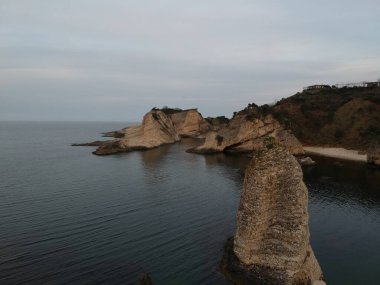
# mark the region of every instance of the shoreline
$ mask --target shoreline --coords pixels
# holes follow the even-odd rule
[[[367,155],[365,154],[359,154],[357,150],[350,150],[342,148],[330,147],[305,146],[303,148],[307,154],[314,154],[323,156],[328,157],[341,159],[354,161],[367,162]]]

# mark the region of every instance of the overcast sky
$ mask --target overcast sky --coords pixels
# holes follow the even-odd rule
[[[317,1],[297,0],[280,1],[230,0],[61,0],[0,0],[0,120],[104,120],[139,121],[144,113],[154,107],[170,106],[183,108],[198,107],[204,116],[229,115],[250,103],[263,104],[294,94],[304,86],[319,83],[374,81],[380,78],[380,0],[321,0]]]

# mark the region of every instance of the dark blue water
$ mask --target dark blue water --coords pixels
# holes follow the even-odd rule
[[[0,127],[0,284],[134,284],[141,275],[148,272],[156,285],[185,284],[228,284],[217,269],[226,239],[234,234],[236,213],[243,179],[243,172],[248,160],[245,156],[231,156],[221,155],[203,156],[186,153],[185,150],[197,143],[190,140],[148,151],[101,157],[92,155],[92,147],[71,147],[70,143],[96,140],[96,133],[125,127],[125,123],[3,123]],[[329,284],[377,284],[380,279],[380,172],[367,169],[364,164],[343,162],[316,157],[318,165],[305,171],[305,179],[310,191],[310,219],[312,245]]]

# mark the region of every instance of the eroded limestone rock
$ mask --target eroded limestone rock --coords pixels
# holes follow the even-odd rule
[[[316,164],[316,163],[312,158],[308,157],[302,157],[304,158],[299,158],[298,161],[299,162],[301,166],[312,166]]]
[[[202,153],[231,152],[250,152],[261,148],[264,144],[265,137],[270,136],[274,138],[278,142],[282,144],[294,155],[301,155],[305,153],[301,144],[295,136],[288,131],[283,129],[277,121],[270,115],[262,115],[255,113],[255,110],[245,110],[236,114],[230,122],[218,131],[212,131],[207,134],[205,141],[202,145],[189,150],[187,152]]]
[[[227,275],[238,284],[311,284],[315,281],[323,279],[322,271],[315,257],[309,241],[308,210],[308,192],[303,180],[303,175],[301,167],[295,158],[284,147],[277,144],[271,144],[269,148],[264,148],[256,153],[246,170],[244,184],[244,189],[242,193],[237,218],[237,230],[232,242],[230,241],[222,266]]]
[[[214,128],[212,124],[203,118],[201,114],[195,109],[184,110],[167,108],[161,109],[154,108],[144,116],[142,124],[125,128],[116,131],[106,132],[102,136],[117,138],[109,141],[95,141],[90,143],[78,144],[73,144],[73,146],[100,146],[93,153],[99,155],[105,155],[136,150],[142,150],[151,149],[166,144],[170,144],[179,141],[181,137],[204,137],[207,132]]]
[[[153,148],[165,144],[173,143],[180,140],[180,138],[170,118],[163,112],[159,110],[152,110],[145,115],[142,124],[137,126],[133,126],[125,129],[124,137],[120,139],[109,141],[102,144],[94,153],[98,155],[103,155],[134,150],[141,150]]]
[[[211,129],[211,125],[207,122],[197,110],[198,109],[190,109],[170,114],[169,116],[173,123],[176,130],[181,137],[197,137],[205,133]]]

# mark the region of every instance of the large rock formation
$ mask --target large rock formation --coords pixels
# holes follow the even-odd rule
[[[323,278],[321,269],[315,257],[309,241],[308,213],[307,209],[308,203],[308,192],[303,180],[302,170],[295,157],[290,154],[284,147],[271,143],[266,147],[257,152],[246,170],[244,184],[244,189],[242,193],[237,218],[237,230],[234,238],[227,247],[227,251],[222,264],[224,271],[238,284],[311,284],[315,281]]]
[[[211,129],[211,125],[207,122],[197,110],[198,109],[190,109],[188,110],[183,110],[169,114],[168,115],[172,121],[175,128],[178,134],[182,137],[198,137],[203,135]]]
[[[371,166],[380,168],[380,143],[372,143],[367,152],[367,163]]]
[[[224,117],[210,118],[204,119],[197,109],[190,109],[186,110],[166,108],[160,109],[154,108],[145,115],[141,125],[124,128],[120,130],[103,133],[104,136],[117,138],[115,140],[107,141],[98,141],[82,144],[73,144],[76,145],[91,146],[96,145],[100,147],[93,153],[100,155],[112,154],[120,152],[126,152],[134,150],[144,150],[179,141],[181,137],[205,138],[204,144],[187,151],[198,153],[229,152],[249,152],[261,148],[264,143],[264,138],[269,135],[286,147],[293,155],[303,155],[304,151],[302,146],[297,139],[288,131],[283,129],[278,122],[269,115],[262,114],[259,107],[255,106],[251,106],[233,115],[235,116],[230,120]]]
[[[115,140],[105,141],[98,141],[81,144],[73,144],[73,146],[100,146],[93,154],[101,155],[105,155],[136,150],[142,150],[154,148],[161,145],[173,143],[179,141],[181,137],[204,137],[207,132],[213,128],[212,124],[205,120],[199,112],[195,109],[186,110],[165,108],[159,109],[154,108],[144,116],[142,124],[125,128],[120,130],[103,133],[103,136],[116,138]]]
[[[269,115],[261,115],[258,107],[250,107],[250,109],[246,109],[236,114],[227,125],[223,127],[218,131],[213,131],[209,132],[203,144],[187,151],[197,153],[233,152],[249,152],[261,148],[264,143],[264,138],[269,135],[282,144],[294,155],[301,155],[305,153],[302,146],[295,136],[282,128],[278,122]]]
[[[141,150],[153,148],[165,144],[173,143],[180,140],[180,138],[170,118],[165,113],[160,110],[152,110],[145,115],[141,125],[129,127],[124,130],[124,136],[120,139],[105,142],[99,146],[99,148],[93,153],[100,155],[111,154],[121,152],[125,152],[133,150]]]

